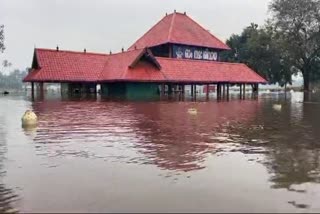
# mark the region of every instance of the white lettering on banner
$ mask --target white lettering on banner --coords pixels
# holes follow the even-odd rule
[[[185,58],[190,59],[194,58],[193,57],[193,54],[191,50],[190,49],[186,49],[185,52]]]
[[[209,60],[213,60],[216,61],[218,57],[217,52],[209,52]]]
[[[203,59],[208,60],[209,58],[209,52],[207,48],[203,53]]]
[[[197,59],[202,59],[202,51],[196,50],[194,52],[194,58]]]
[[[174,49],[174,57],[181,59],[182,58],[189,59],[208,60],[213,61],[217,61],[218,59],[218,52],[211,50],[213,49],[205,48],[203,49],[199,47],[200,48],[185,46],[175,46]]]
[[[178,58],[180,59],[183,58],[183,53],[181,48],[179,47],[177,51],[176,52],[177,59]]]

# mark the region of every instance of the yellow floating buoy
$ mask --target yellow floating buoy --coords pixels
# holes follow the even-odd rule
[[[33,126],[37,124],[37,116],[33,111],[29,110],[27,110],[24,114],[21,120],[22,120],[22,125],[25,126]]]
[[[274,104],[273,107],[274,110],[281,111],[282,109],[282,105],[280,104]]]
[[[196,115],[198,113],[197,109],[193,108],[189,108],[191,109],[188,109],[188,113],[194,115]]]

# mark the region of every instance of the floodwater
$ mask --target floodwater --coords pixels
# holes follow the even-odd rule
[[[320,212],[320,95],[312,95],[309,102],[303,103],[303,93],[289,93],[285,98],[283,94],[260,94],[259,98],[243,100],[233,99],[228,102],[204,101],[193,102],[187,101],[116,101],[99,99],[63,99],[54,97],[33,101],[27,96],[0,96],[0,212]],[[38,115],[39,123],[36,128],[22,128],[20,118],[27,109],[33,109]],[[282,104],[281,111],[273,109],[273,104]],[[189,108],[197,108],[197,114],[190,114]]]

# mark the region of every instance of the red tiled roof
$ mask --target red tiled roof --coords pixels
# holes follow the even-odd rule
[[[179,82],[190,82],[192,79],[192,82],[219,82],[242,83],[266,83],[266,80],[251,69],[247,65],[239,63],[218,62],[198,60],[177,59],[169,58],[162,58],[156,57],[162,67],[162,71],[168,80]]]
[[[210,33],[196,22],[189,17],[187,15],[175,12],[175,13],[166,16],[161,20],[139,39],[127,50],[132,50],[136,48],[141,48],[150,47],[162,44],[169,43],[181,44],[213,48],[226,50],[230,49],[229,47],[217,38]]]
[[[133,68],[129,68],[129,65],[139,56],[143,49],[139,49],[110,55],[102,54],[67,51],[59,51],[48,49],[35,49],[35,54],[39,64],[40,68],[33,68],[31,72],[24,79],[25,82],[37,81],[44,82],[87,82],[110,81],[130,80],[145,81],[156,81],[164,80],[162,73],[157,70],[154,66],[150,65],[141,66],[140,62]],[[156,70],[159,72],[154,72]]]
[[[100,73],[103,68],[107,58],[107,55],[103,54],[98,54],[78,52],[66,51],[59,51],[47,49],[35,49],[35,55],[41,69],[35,69],[35,67],[23,81],[62,81],[60,82],[69,81],[84,81],[89,82],[96,81]]]
[[[160,81],[165,80],[162,72],[157,69],[157,67],[149,63],[144,63],[140,62],[133,68],[129,68],[133,61],[135,61],[144,51],[144,49],[136,49],[138,50],[126,51],[128,52],[118,53],[113,55],[109,55],[104,67],[99,76],[97,81],[122,81],[120,80],[129,81]]]
[[[139,57],[142,57],[146,49],[139,49],[110,55],[104,54],[89,53],[66,51],[60,51],[45,49],[35,49],[35,58],[38,62],[39,68],[34,67],[30,73],[24,79],[25,82],[90,82],[125,81],[150,82],[193,82],[210,83],[221,82],[244,83],[267,83],[264,79],[244,64],[207,61],[153,57],[161,67],[155,65],[146,61],[139,61]],[[135,61],[139,62],[132,67],[130,66]]]

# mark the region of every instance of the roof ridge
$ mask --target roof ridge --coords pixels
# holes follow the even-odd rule
[[[224,45],[229,48],[229,50],[231,49],[228,45],[223,42],[218,38],[211,33],[211,32],[207,30],[201,25],[189,16],[187,15],[185,16],[188,18],[194,23],[198,26],[204,31],[208,33],[209,33],[209,35]]]
[[[46,51],[53,52],[57,52],[57,53],[61,52],[77,54],[95,55],[108,56],[110,56],[122,54],[130,52],[144,49],[145,48],[141,48],[130,50],[126,50],[128,51],[114,53],[110,54],[106,53],[88,52],[84,52],[68,50],[61,50],[57,51],[56,49],[37,48],[34,50]]]
[[[165,16],[161,19],[146,32],[135,41],[128,49],[129,50],[134,47],[135,44],[143,38],[144,38],[145,34],[146,35],[151,31],[162,22],[163,22],[164,19],[174,14],[170,14]]]
[[[186,15],[186,14],[181,12],[175,11],[177,12],[174,12],[168,15],[174,14],[173,13],[182,15]]]
[[[133,49],[133,47],[138,46],[139,48],[144,47],[152,47],[168,43],[179,43],[187,45],[201,46],[214,48],[222,50],[229,50],[230,48],[225,42],[221,40],[214,35],[208,30],[207,30],[201,25],[196,21],[185,13],[180,13],[175,11],[175,12],[165,16],[153,26],[130,46],[127,50]],[[185,33],[190,37],[184,38],[183,33]],[[191,27],[185,26],[187,23]],[[202,39],[199,37],[203,37]]]
[[[136,48],[138,49],[127,50],[123,52],[120,52],[109,54],[109,56],[119,55],[128,53],[140,50],[143,50],[145,48]]]
[[[172,32],[175,19],[176,13],[176,12],[172,14],[172,19],[170,25],[169,31],[168,34],[167,41],[170,41]]]
[[[37,50],[43,51],[56,52],[62,52],[67,53],[80,54],[99,55],[108,56],[111,54],[104,53],[88,52],[79,51],[65,50],[58,50],[58,51],[55,49],[39,48],[34,49]]]

